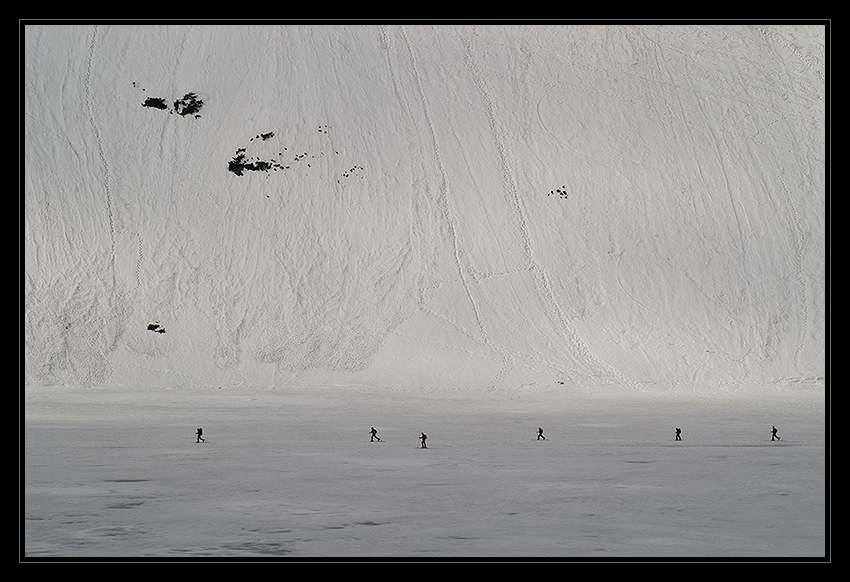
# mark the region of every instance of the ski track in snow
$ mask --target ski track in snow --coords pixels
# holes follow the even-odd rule
[[[477,324],[478,336],[473,336],[468,330],[439,314],[437,318],[447,322],[453,327],[462,330],[463,334],[497,351],[502,356],[502,368],[491,381],[497,385],[506,372],[511,360],[504,348],[494,343],[490,338],[473,291],[473,280],[469,272],[471,266],[464,256],[464,251],[458,235],[458,227],[452,212],[449,198],[450,186],[447,174],[444,168],[437,135],[417,67],[415,54],[403,26],[399,30],[399,35],[403,42],[405,53],[408,57],[417,95],[430,141],[439,178],[439,198],[446,226],[450,236],[456,271]],[[420,290],[419,297],[424,298],[423,290]],[[424,301],[420,301],[420,310],[424,304]]]
[[[551,289],[546,272],[535,258],[533,248],[521,199],[512,169],[516,165],[508,160],[508,151],[494,111],[494,107],[474,58],[474,51],[468,38],[461,38],[465,48],[465,62],[470,71],[475,85],[483,97],[489,127],[497,148],[500,171],[518,224],[526,260],[539,294],[543,297],[543,303],[550,306],[557,318],[553,323],[553,327],[567,339],[574,348],[575,352],[588,361],[589,367],[603,371],[629,388],[640,390],[638,384],[615,368],[608,365],[592,353],[573,326],[569,325]]]
[[[473,336],[462,326],[431,310],[429,314],[448,323],[466,335],[493,349],[502,356],[502,366],[491,382],[496,386],[500,385],[513,366],[514,356],[530,357],[493,341],[484,322],[475,294],[475,286],[478,281],[495,276],[523,271],[530,274],[545,305],[549,305],[556,318],[552,323],[555,330],[574,347],[575,352],[586,361],[589,368],[599,370],[632,389],[641,390],[638,384],[601,360],[590,351],[574,328],[569,325],[551,290],[546,273],[534,258],[530,236],[519,193],[512,172],[505,145],[495,116],[493,102],[488,94],[473,56],[474,50],[469,42],[462,38],[465,50],[464,65],[478,90],[482,99],[490,132],[498,153],[498,165],[520,233],[521,244],[527,261],[527,267],[501,273],[486,273],[477,275],[472,272],[474,268],[466,257],[460,238],[458,226],[452,212],[449,196],[452,191],[447,174],[443,166],[438,139],[418,70],[414,51],[403,27],[399,27],[399,35],[403,40],[405,52],[409,57],[411,70],[431,144],[439,178],[441,203],[446,224],[450,235],[457,274],[475,319],[479,336]],[[383,42],[389,45],[388,34],[384,28],[382,35]],[[560,368],[556,363],[546,362],[551,368]],[[420,289],[420,299],[425,296]],[[421,310],[425,301],[420,300]]]
[[[412,74],[415,82],[416,91],[424,116],[439,176],[440,191],[439,195],[446,224],[451,240],[451,244],[455,261],[455,267],[478,325],[479,330],[486,344],[487,333],[482,323],[480,313],[474,297],[471,291],[462,254],[462,250],[458,238],[457,230],[448,199],[449,191],[448,177],[442,163],[440,151],[434,125],[430,115],[428,105],[417,68],[415,56],[405,32],[404,27],[399,27],[399,33],[404,42],[406,52],[409,56]]]
[[[98,123],[95,117],[92,92],[92,73],[94,65],[94,53],[96,46],[98,26],[94,25],[88,51],[88,55],[85,76],[85,99],[86,109],[94,135],[98,154],[103,166],[103,186],[105,194],[105,201],[111,244],[111,254],[114,270],[115,254],[115,227],[114,223],[112,194],[110,189],[109,168],[105,153]]]

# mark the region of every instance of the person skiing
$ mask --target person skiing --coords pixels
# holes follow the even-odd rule
[[[371,438],[370,442],[374,442],[375,440],[380,441],[382,440],[377,436],[377,432],[375,428],[371,426],[371,432],[370,430]]]
[[[675,440],[677,441],[681,441],[681,429],[677,427],[675,430]]]
[[[540,439],[546,440],[544,435],[543,434],[543,430],[541,426],[539,429],[538,427],[538,433],[537,440],[541,440]]]
[[[203,429],[199,427],[196,431],[197,438],[196,443],[205,442],[205,440],[202,435],[203,435]]]
[[[421,448],[427,448],[426,443],[427,435],[423,432],[422,432],[420,437],[419,437],[421,441]]]
[[[781,440],[781,439],[777,434],[777,428],[774,426],[772,426],[771,437],[771,441],[776,440]]]

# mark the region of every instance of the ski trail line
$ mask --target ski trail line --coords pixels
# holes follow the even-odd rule
[[[422,108],[440,177],[440,192],[439,197],[452,243],[455,265],[465,292],[475,317],[480,332],[486,344],[490,345],[478,306],[472,294],[468,277],[462,264],[461,253],[462,253],[454,220],[448,202],[448,181],[440,152],[436,133],[422,85],[421,77],[415,60],[415,56],[403,26],[398,28],[410,59],[411,69],[416,89]]]
[[[804,256],[806,241],[803,228],[800,223],[799,214],[789,187],[784,176],[784,172],[780,172],[778,176],[782,192],[786,198],[793,226],[793,235],[796,246],[793,261],[795,276],[801,297],[801,304],[803,308],[803,325],[798,336],[798,340],[794,358],[794,362],[797,370],[802,370],[801,356],[809,331],[811,317],[806,278],[804,272]]]
[[[110,239],[110,262],[112,274],[112,286],[116,291],[116,299],[122,299],[135,290],[141,288],[141,266],[143,258],[143,243],[141,233],[121,228],[116,228],[113,196],[112,191],[110,166],[106,155],[100,128],[96,120],[95,113],[94,99],[92,93],[92,74],[94,66],[94,54],[97,44],[99,28],[96,24],[93,29],[88,49],[84,82],[84,96],[85,110],[93,131],[98,155],[102,165],[102,181],[104,189]],[[135,281],[131,288],[121,293],[118,289],[119,284],[118,269],[118,248],[117,237],[124,233],[136,238],[138,243],[134,277]]]
[[[100,130],[95,119],[92,94],[92,75],[94,51],[97,42],[98,26],[94,25],[92,35],[88,50],[86,70],[84,81],[85,93],[84,97],[86,111],[94,133],[98,154],[103,167],[103,181],[106,197],[106,205],[110,235],[110,257],[112,264],[113,285],[115,282],[115,233],[112,198],[110,188],[109,166],[104,151]]]
[[[506,186],[519,227],[523,251],[525,255],[536,286],[543,299],[543,304],[548,305],[554,314],[554,328],[557,333],[565,335],[577,355],[594,367],[607,373],[632,389],[640,390],[638,384],[615,368],[606,363],[593,353],[577,332],[569,323],[555,297],[545,271],[535,258],[527,221],[516,182],[513,177],[503,136],[497,121],[492,100],[484,84],[479,67],[475,61],[472,47],[468,39],[461,38],[465,53],[465,63],[477,88],[480,92],[485,105],[486,118],[497,150],[499,166],[503,181]],[[499,349],[501,354],[505,349]]]

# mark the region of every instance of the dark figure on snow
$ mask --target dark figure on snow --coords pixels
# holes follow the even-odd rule
[[[427,437],[424,432],[423,432],[419,438],[420,438],[421,442],[421,448],[427,448],[426,443],[426,441]]]
[[[677,441],[681,441],[681,429],[677,427],[675,430],[675,440]]]
[[[377,430],[373,427],[371,427],[371,432],[370,430],[371,438],[370,442],[372,442],[376,440],[378,441],[382,440],[377,436]]]
[[[205,440],[202,435],[203,433],[203,429],[201,428],[197,428],[196,432],[197,438],[196,443],[205,442]]]
[[[771,436],[771,440],[781,440],[781,439],[777,434],[777,428],[774,426],[772,426]]]
[[[544,435],[543,434],[543,430],[542,428],[538,428],[538,433],[537,440],[542,440],[540,439],[546,440]]]

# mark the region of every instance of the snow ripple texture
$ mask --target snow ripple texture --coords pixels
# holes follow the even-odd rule
[[[25,328],[27,381],[51,384],[284,384],[303,374],[332,371],[348,381],[437,390],[512,389],[524,385],[575,387],[595,383],[640,390],[653,388],[732,390],[743,383],[819,382],[824,376],[825,304],[825,29],[815,25],[444,26],[38,25],[25,26]],[[190,116],[176,104],[187,95],[198,97]]]

